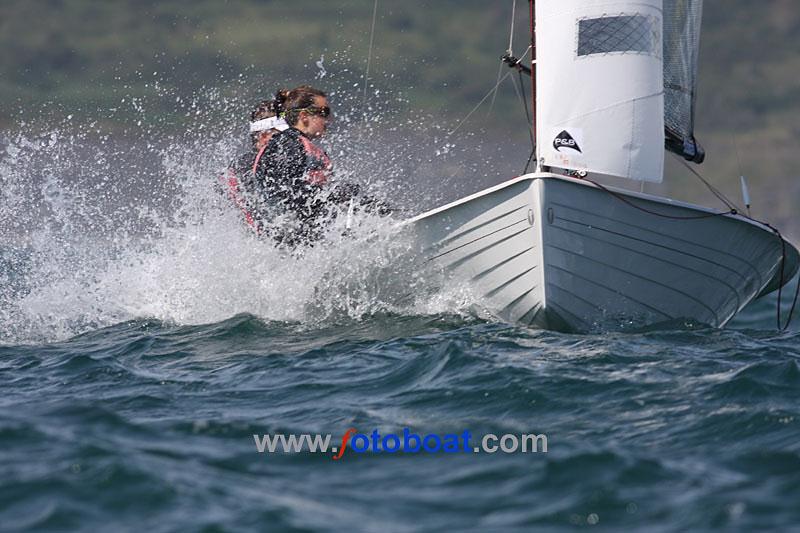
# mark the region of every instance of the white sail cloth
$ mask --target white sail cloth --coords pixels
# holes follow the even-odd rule
[[[664,102],[662,48],[662,0],[617,1],[601,0],[539,0],[536,4],[537,87],[537,152],[541,162],[546,166],[577,170],[647,181],[660,182],[663,176],[664,152]]]

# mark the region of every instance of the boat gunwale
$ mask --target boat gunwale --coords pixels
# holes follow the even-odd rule
[[[431,210],[427,211],[401,222],[398,226],[404,226],[443,212],[457,206],[524,181],[534,181],[542,179],[554,179],[568,182],[601,190],[605,189],[615,193],[672,207],[678,207],[742,221],[777,236],[774,230],[764,223],[739,213],[721,212],[709,207],[655,195],[612,186],[601,186],[583,179],[560,175],[548,172],[541,172],[522,175],[485,189]],[[787,239],[783,237],[786,242],[796,249],[797,247]]]

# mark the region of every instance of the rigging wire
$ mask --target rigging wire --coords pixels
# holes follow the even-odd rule
[[[535,153],[535,145],[534,136],[531,126],[530,128],[531,119],[527,103],[527,99],[523,97],[524,91],[524,84],[521,70],[518,70],[519,78],[519,89],[512,79],[513,87],[518,98],[521,102],[525,111],[526,121],[529,125],[528,130],[530,138],[532,150],[521,175],[527,174],[527,170]]]
[[[363,88],[362,108],[363,112],[362,117],[363,121],[366,121],[367,86],[369,77],[373,47],[374,39],[374,34],[376,23],[376,17],[378,4],[378,0],[375,0],[373,10],[372,20],[368,52],[368,56]]]
[[[519,78],[519,90],[512,80],[515,91],[523,106],[525,111],[526,121],[528,125],[528,130],[531,143],[531,153],[528,158],[522,173],[522,175],[527,174],[528,169],[536,151],[535,141],[530,114],[528,109],[527,100],[523,95],[524,91],[524,86],[522,74],[522,70],[518,70]]]
[[[507,78],[514,72],[510,71],[503,76],[497,82],[469,113],[462,119],[458,123],[455,128],[447,133],[446,136],[449,136],[455,133],[477,110],[498,88],[502,83]],[[519,59],[520,62],[530,52],[531,48],[530,46],[526,51]]]
[[[730,209],[737,212],[743,211],[733,202],[727,198],[724,194],[715,187],[698,172],[693,168],[684,160],[676,155],[671,153],[671,155],[696,177],[724,204]]]
[[[493,109],[497,94],[500,83],[500,79],[502,75],[503,66],[503,62],[501,61],[498,68],[497,80],[497,84],[495,86],[487,115],[491,114]]]
[[[531,124],[531,117],[530,113],[528,109],[527,101],[522,95],[524,92],[524,84],[521,70],[518,70],[520,90],[519,89],[518,95],[522,101],[525,112],[527,124]],[[535,148],[535,143],[532,125],[528,127],[532,148]]]
[[[787,259],[786,248],[786,241],[778,229],[767,223],[754,218],[750,214],[749,205],[746,205],[747,209],[747,213],[746,217],[764,225],[774,232],[781,241],[781,254],[779,282],[776,306],[776,327],[779,332],[787,331],[791,324],[798,300],[800,296],[800,276],[798,276],[792,301],[785,323],[783,325],[781,320],[782,308],[782,302],[784,282],[788,283],[790,280],[785,280],[785,268]],[[735,153],[740,176],[744,184],[744,174],[735,134],[731,133],[731,137]]]
[[[501,83],[512,74],[512,71],[508,71],[506,75],[501,78],[478,103],[457,125],[454,129],[447,133],[446,135],[449,136],[455,133],[477,110],[492,94]]]
[[[524,168],[522,174],[527,174],[529,166],[535,155],[536,151],[535,139],[530,115],[527,104],[527,100],[522,95],[524,92],[524,87],[522,74],[522,70],[518,70],[520,89],[517,93],[522,101],[525,111],[526,121],[529,125],[528,129],[531,143],[531,152],[527,160]]]
[[[530,154],[523,171],[522,174],[523,175],[527,174],[529,166],[535,155],[535,146],[534,146]]]
[[[513,0],[512,4],[511,17],[508,48],[506,52],[508,56],[513,56],[513,42],[515,18],[516,6],[516,0]],[[499,87],[499,83],[495,88],[490,105],[489,114],[492,112],[496,98],[497,92],[497,88]],[[497,81],[499,82],[501,75],[503,66],[502,60],[498,69]]]
[[[767,223],[754,218],[750,214],[749,205],[747,218],[758,222],[764,225],[774,232],[781,242],[781,255],[779,279],[779,283],[777,291],[776,314],[776,327],[779,332],[787,331],[791,324],[800,292],[800,276],[798,276],[792,301],[785,323],[783,325],[781,320],[783,291],[784,284],[792,280],[785,280],[785,268],[787,259],[786,248],[786,241],[778,229]],[[733,143],[740,175],[744,181],[744,175],[735,135],[731,132],[731,137]]]

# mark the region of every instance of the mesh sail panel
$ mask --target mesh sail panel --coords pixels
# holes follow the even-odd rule
[[[694,118],[696,95],[697,67],[702,13],[702,0],[663,0],[663,63],[666,147],[688,160],[700,163],[704,157],[704,152],[694,139]]]
[[[659,56],[660,30],[656,25],[657,21],[653,16],[638,15],[621,15],[582,19],[578,21],[578,46],[577,53],[578,57],[598,54],[627,53],[636,53],[649,54]]]

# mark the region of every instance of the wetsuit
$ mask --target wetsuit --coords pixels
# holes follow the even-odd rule
[[[318,235],[322,221],[329,212],[323,189],[330,179],[332,165],[326,153],[301,132],[293,127],[273,136],[260,159],[255,164],[253,178],[255,187],[259,194],[259,218],[270,219],[277,215],[288,214],[295,215],[290,228],[275,228],[281,235],[289,229],[299,237],[314,240]]]
[[[388,213],[388,208],[375,200],[361,195],[359,185],[347,183],[331,184],[332,164],[327,154],[298,129],[290,128],[273,136],[262,155],[254,165],[253,181],[259,193],[259,206],[257,219],[270,220],[276,215],[290,214],[293,221],[284,220],[270,229],[271,235],[278,241],[288,245],[309,244],[321,237],[327,224],[334,219],[339,207],[345,208],[353,198],[360,207],[367,209],[373,208],[382,214]]]
[[[258,214],[258,198],[256,185],[253,179],[256,164],[263,155],[269,141],[280,130],[274,129],[269,131],[269,135],[233,160],[229,165],[224,175],[220,177],[224,190],[229,198],[241,211],[246,223],[258,232],[261,231]]]
[[[268,143],[254,147],[231,163],[226,178],[226,187],[230,198],[241,210],[245,220],[258,234],[272,237],[279,243],[292,247],[301,244],[310,244],[321,237],[327,224],[334,219],[339,208],[346,209],[352,199],[360,210],[376,212],[384,216],[391,211],[386,204],[370,197],[360,194],[360,186],[350,183],[331,184],[332,164],[326,153],[301,132],[293,127],[284,131],[274,132]]]

